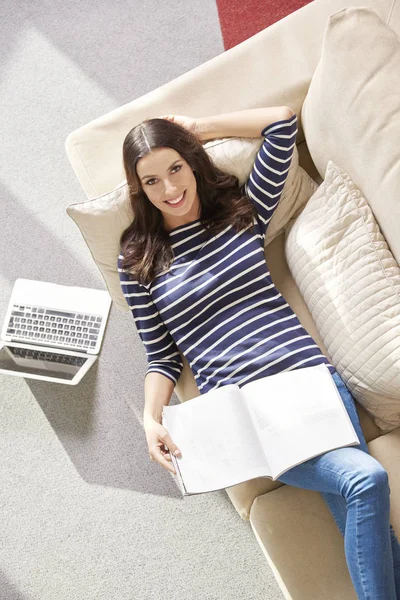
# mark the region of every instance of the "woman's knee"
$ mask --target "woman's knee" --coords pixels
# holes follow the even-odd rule
[[[374,490],[378,490],[382,493],[390,494],[389,479],[388,473],[380,463],[374,459],[367,464],[363,466],[352,479],[350,482],[349,490],[349,494],[356,493],[364,493],[373,492]]]
[[[368,480],[376,487],[382,488],[389,487],[389,477],[387,472],[381,464],[377,462],[368,474]]]

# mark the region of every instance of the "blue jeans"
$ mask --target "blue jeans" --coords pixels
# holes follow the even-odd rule
[[[350,575],[359,600],[400,600],[400,546],[389,520],[390,502],[389,498],[390,492],[387,473],[380,463],[370,455],[360,424],[352,396],[337,372],[332,376],[360,441],[360,445],[336,449],[311,459],[289,470],[280,477],[279,481],[300,488],[319,491],[327,504],[344,539],[345,554]]]

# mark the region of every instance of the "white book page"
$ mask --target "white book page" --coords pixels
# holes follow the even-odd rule
[[[188,493],[198,493],[222,489],[253,478],[269,474],[269,470],[262,447],[254,429],[254,426],[245,406],[243,397],[239,388],[234,385],[227,385],[202,395],[179,405],[165,406],[163,410],[163,424],[182,453],[176,460],[186,489]]]
[[[258,430],[260,439],[269,462],[274,480],[290,468],[313,457],[339,447],[359,444],[359,440],[328,368],[322,365],[315,367],[303,368],[285,372],[252,382],[241,389],[247,401],[249,411]]]

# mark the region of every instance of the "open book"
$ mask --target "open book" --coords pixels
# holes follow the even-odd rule
[[[189,495],[220,490],[257,477],[265,477],[276,480],[287,470],[313,457],[340,447],[358,445],[359,440],[328,367],[323,364],[316,366],[287,371],[253,381],[242,386],[226,385],[181,404],[163,407],[162,423],[182,453],[178,458],[171,456],[177,475],[177,480],[183,495]]]

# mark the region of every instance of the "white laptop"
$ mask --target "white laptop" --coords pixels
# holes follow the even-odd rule
[[[23,377],[72,385],[76,385],[93,364],[97,358],[101,345],[111,304],[111,297],[107,291],[72,286],[68,286],[26,279],[17,279],[14,285],[2,330],[0,345],[0,373]]]

